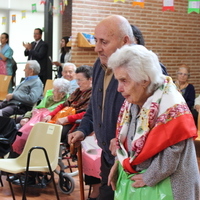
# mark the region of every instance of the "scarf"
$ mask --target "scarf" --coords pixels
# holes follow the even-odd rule
[[[1,52],[4,56],[6,52],[10,47],[8,44],[5,44],[1,50]],[[1,61],[3,59],[1,58],[0,58]]]
[[[65,103],[64,102],[63,107],[67,107],[66,106],[75,108],[76,112],[76,113],[80,113],[81,112],[86,111],[86,110],[88,106],[91,94],[92,88],[88,88],[90,89],[84,91],[80,91],[80,90],[78,87],[69,97]]]
[[[192,116],[188,107],[183,97],[177,90],[175,85],[170,77],[166,77],[164,83],[155,91],[153,95],[148,98],[142,107],[139,113],[138,123],[137,123],[133,139],[131,143],[131,151],[129,155],[125,147],[125,144],[130,123],[131,119],[130,114],[131,103],[129,103],[125,100],[121,108],[118,119],[117,124],[116,134],[118,139],[118,144],[117,155],[120,162],[125,170],[130,173],[137,173],[133,168],[134,165],[137,165],[152,157],[168,147],[173,145],[179,142],[187,139],[193,137],[197,137],[197,132],[195,124]]]

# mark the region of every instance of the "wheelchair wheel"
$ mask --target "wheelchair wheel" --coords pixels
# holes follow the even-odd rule
[[[59,176],[58,184],[58,188],[65,194],[69,194],[73,192],[75,187],[75,182],[73,178],[67,174],[65,173],[61,173]]]

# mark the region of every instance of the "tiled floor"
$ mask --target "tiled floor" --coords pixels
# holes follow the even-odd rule
[[[46,188],[40,189],[42,188],[37,188],[29,187],[27,190],[27,200],[52,200],[56,199],[55,193],[53,188],[53,184],[51,182]],[[73,178],[75,181],[75,188],[73,192],[69,195],[64,194],[59,188],[58,191],[60,199],[61,200],[78,200],[82,199],[80,197],[79,180],[78,176],[79,175],[73,177]],[[12,200],[12,199],[8,183],[5,176],[2,176],[4,187],[0,187],[0,200]],[[22,191],[20,186],[18,186],[14,185],[14,191],[16,196],[16,200],[21,200]],[[199,168],[200,170],[200,141],[195,143],[196,145],[197,156],[198,160]],[[85,190],[85,199],[87,199],[89,188],[88,186],[84,186]],[[59,175],[55,174],[56,180],[57,183],[58,181],[58,176]]]
[[[56,197],[53,186],[53,183],[51,183],[45,188],[38,188],[28,187],[27,192],[27,200],[52,200],[56,199]],[[76,177],[73,177],[75,181],[75,188],[73,192],[69,195],[64,194],[59,188],[58,191],[60,199],[61,200],[80,200],[79,180],[78,176],[74,176]],[[0,187],[0,199],[3,200],[12,200],[12,198],[8,183],[5,179],[7,178],[4,176],[2,176],[4,187]],[[20,200],[22,199],[21,194],[22,196],[22,191],[20,186],[18,186],[14,185],[14,191],[16,196],[16,200]],[[85,199],[87,196],[89,187],[87,186],[85,186]],[[56,174],[56,182],[58,181],[58,177]]]
[[[46,188],[41,188],[29,187],[28,186],[26,196],[27,194],[27,200],[52,200],[57,199],[55,193],[52,181],[51,183],[48,184]],[[73,174],[77,174],[76,175],[71,178],[73,178],[75,183],[75,187],[74,191],[70,194],[64,194],[58,186],[58,176],[55,172],[55,179],[58,190],[58,195],[59,193],[60,200],[80,200],[80,193],[79,176],[77,175],[79,173],[75,173],[77,170],[77,168],[73,168]],[[2,176],[2,178],[4,186],[2,187],[0,187],[0,200],[12,200],[12,198],[9,186],[7,181],[6,180],[6,176]],[[22,191],[21,186],[15,185],[13,185],[14,191],[16,196],[16,200],[21,200],[22,198]],[[89,186],[85,186],[84,184],[85,194],[85,199],[87,199],[89,188]],[[77,164],[77,162],[72,162],[72,165],[76,166]],[[65,172],[70,172],[68,168]],[[67,165],[67,162],[65,162],[65,165]]]

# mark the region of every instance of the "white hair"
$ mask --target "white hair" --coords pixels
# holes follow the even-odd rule
[[[129,75],[132,80],[139,83],[140,82],[146,80],[144,81],[149,81],[150,79],[150,84],[148,87],[147,92],[150,93],[157,89],[159,86],[163,84],[165,77],[162,73],[162,71],[158,58],[155,53],[152,52],[146,49],[144,46],[140,45],[126,45],[121,48],[116,50],[116,52],[111,55],[108,61],[108,67],[113,69],[114,70],[117,68],[121,67],[125,69]]]
[[[39,61],[33,60],[28,60],[27,63],[29,68],[32,69],[34,74],[37,75],[40,73],[40,68],[41,70],[40,65],[38,62]]]
[[[72,66],[74,71],[75,72],[77,68],[75,64],[68,62],[66,63],[64,63],[63,68],[63,69],[67,66]]]
[[[62,93],[63,93],[67,94],[69,91],[70,85],[70,81],[67,80],[62,78],[57,78],[59,79],[55,79],[53,83],[53,86],[57,88],[59,88],[59,92]]]

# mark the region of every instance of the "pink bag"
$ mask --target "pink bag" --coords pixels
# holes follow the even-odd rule
[[[7,73],[6,66],[6,62],[2,60],[0,60],[0,74],[6,75]]]
[[[36,123],[41,121],[45,116],[47,116],[50,112],[49,110],[45,108],[40,108],[42,109],[34,109],[32,113],[33,114],[30,120],[23,126],[18,130],[21,132],[22,132],[22,136],[17,136],[15,141],[12,146],[14,152],[21,154],[25,145],[27,139],[32,128]]]
[[[100,175],[101,155],[101,151],[102,151],[98,145],[96,139],[93,134],[93,136],[89,136],[83,141],[82,142],[82,159],[83,169],[83,173],[89,176],[93,176],[99,178],[101,178]]]

